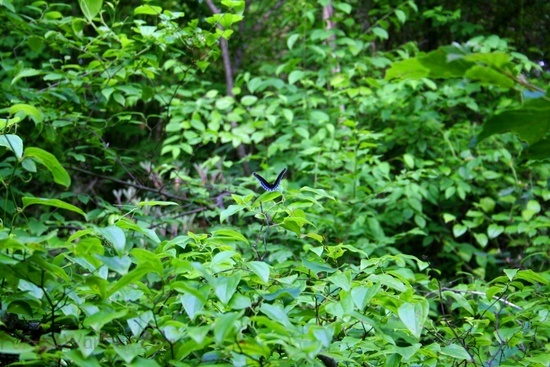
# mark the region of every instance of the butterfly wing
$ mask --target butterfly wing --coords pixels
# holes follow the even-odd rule
[[[274,191],[278,188],[283,177],[287,170],[285,167],[280,173],[277,178],[273,184],[271,184],[262,177],[262,176],[255,172],[253,174],[258,180],[259,181],[261,186],[267,191]]]
[[[255,172],[252,174],[257,178],[260,183],[261,186],[267,191],[271,191],[273,190],[273,186],[268,182],[261,176]]]
[[[284,168],[277,177],[273,185],[273,187],[272,191],[276,190],[280,184],[281,181],[287,170],[288,169]]]

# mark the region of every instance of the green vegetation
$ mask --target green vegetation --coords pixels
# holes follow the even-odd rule
[[[480,4],[463,1],[280,1],[114,2],[87,0],[59,3],[0,0],[0,176],[3,190],[0,200],[0,366],[489,366],[549,366],[550,326],[550,164],[550,103],[548,61],[550,45],[543,19],[550,11],[547,1],[534,1],[529,8],[516,8],[516,1]],[[288,170],[278,191],[264,193],[252,171],[272,181],[285,166]]]

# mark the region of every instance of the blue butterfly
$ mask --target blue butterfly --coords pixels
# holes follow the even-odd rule
[[[268,191],[272,192],[277,190],[283,177],[287,170],[287,168],[284,168],[279,174],[273,184],[271,184],[265,180],[262,176],[255,172],[253,174],[258,180],[263,188],[267,191]]]

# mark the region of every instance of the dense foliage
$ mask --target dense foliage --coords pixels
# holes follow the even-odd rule
[[[53,366],[434,366],[439,365],[548,366],[550,327],[550,212],[549,75],[542,62],[549,53],[543,18],[546,1],[521,10],[509,23],[521,29],[512,34],[499,21],[507,11],[484,3],[419,1],[233,1],[119,3],[87,0],[70,3],[27,2],[0,0],[0,54],[0,174],[3,190],[0,205],[0,365]],[[251,172],[258,171],[270,182],[285,166],[288,170],[279,190],[264,193]],[[480,23],[470,20],[482,11],[488,15]]]

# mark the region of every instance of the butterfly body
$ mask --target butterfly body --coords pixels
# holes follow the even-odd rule
[[[261,186],[267,191],[272,192],[277,190],[283,177],[287,170],[285,167],[279,174],[273,184],[271,184],[267,181],[261,176],[258,173],[254,172],[253,175],[257,178],[260,183]]]

